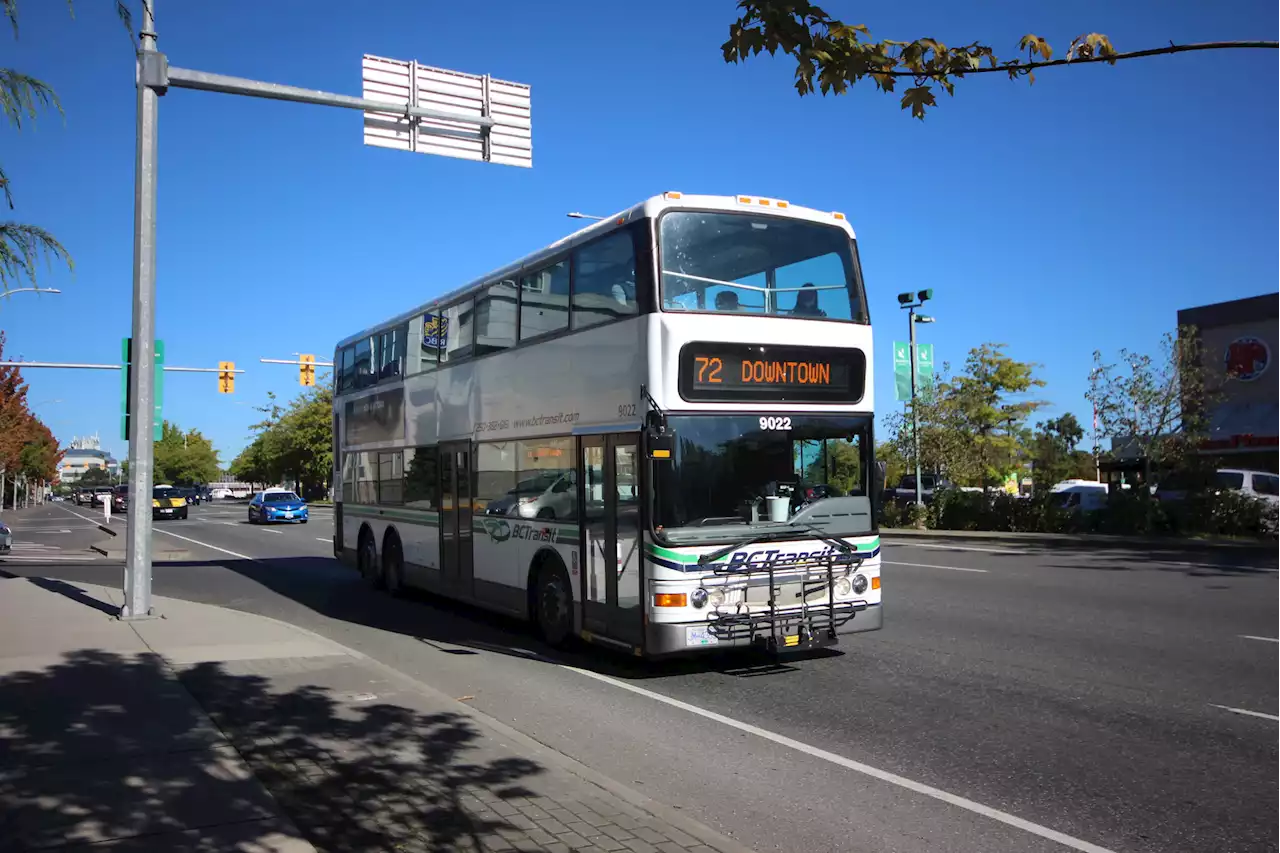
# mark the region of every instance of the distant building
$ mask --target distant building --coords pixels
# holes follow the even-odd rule
[[[1177,316],[1179,326],[1195,326],[1202,350],[1202,362],[1210,385],[1222,385],[1221,399],[1215,402],[1209,414],[1209,434],[1203,451],[1220,459],[1222,465],[1275,472],[1280,458],[1280,438],[1277,426],[1280,419],[1280,388],[1275,363],[1278,345],[1277,334],[1280,321],[1280,294],[1271,293],[1253,297],[1180,310]]]
[[[120,472],[119,462],[107,452],[101,449],[100,438],[96,435],[73,438],[58,466],[58,474],[61,484],[73,484],[92,468],[104,469],[115,478]]]

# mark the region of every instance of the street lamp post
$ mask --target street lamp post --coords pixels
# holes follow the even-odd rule
[[[921,306],[933,296],[933,289],[926,289],[913,293],[909,292],[897,294],[900,308],[908,310],[909,326],[910,389],[912,435],[915,481],[915,502],[918,507],[922,505],[922,493],[920,451],[918,428],[917,395],[917,353],[915,323],[934,323],[934,317],[915,313]]]
[[[61,290],[54,288],[49,288],[30,287],[26,288],[18,288],[0,291],[0,298],[6,298],[18,293],[29,292],[56,294],[60,294]]]

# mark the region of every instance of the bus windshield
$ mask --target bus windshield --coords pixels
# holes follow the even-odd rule
[[[770,505],[785,497],[786,514],[793,514],[801,507],[826,497],[869,497],[869,473],[871,469],[871,416],[827,415],[764,416],[712,414],[668,417],[668,428],[675,436],[671,463],[655,463],[655,534],[671,543],[706,541],[715,536],[732,538],[778,526],[777,520],[770,522]],[[825,532],[835,536],[866,535],[869,529],[847,530],[832,529]],[[796,530],[797,537],[811,534]]]
[[[672,211],[661,216],[659,232],[662,310],[754,314],[850,321],[863,324],[869,323],[856,255],[848,234],[838,227],[793,219],[755,214]]]

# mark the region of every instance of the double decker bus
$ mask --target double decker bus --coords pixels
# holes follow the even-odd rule
[[[779,652],[829,645],[845,634],[881,628],[880,546],[874,512],[872,334],[853,230],[842,214],[799,207],[775,198],[665,194],[653,197],[339,344],[334,357],[335,554],[370,582],[394,592],[413,587],[528,619],[552,645],[574,636],[649,657],[749,645]]]

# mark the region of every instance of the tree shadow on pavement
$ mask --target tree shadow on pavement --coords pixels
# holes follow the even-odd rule
[[[544,769],[525,758],[470,759],[480,736],[466,717],[452,713],[427,714],[386,702],[376,704],[311,685],[276,691],[266,676],[228,673],[221,664],[200,664],[177,674],[157,657],[82,650],[42,668],[0,674],[0,852],[132,838],[141,848],[216,853],[276,849],[288,835],[288,825],[276,817],[280,808],[318,849],[338,851],[481,850],[481,840],[501,840],[497,833],[517,831],[503,816],[502,800],[532,795],[518,783]]]

